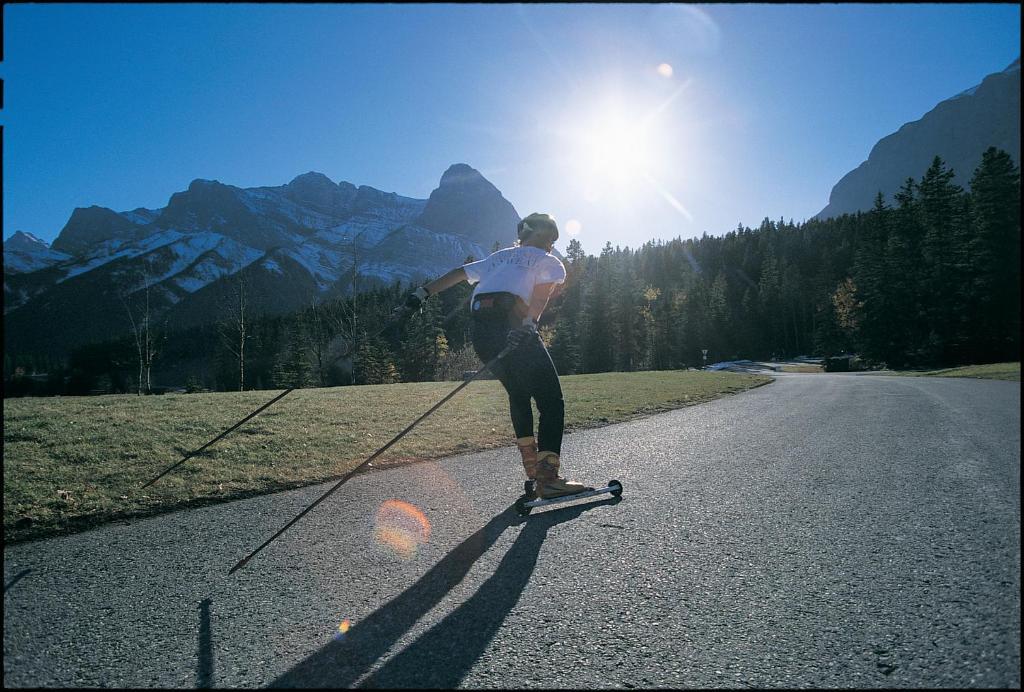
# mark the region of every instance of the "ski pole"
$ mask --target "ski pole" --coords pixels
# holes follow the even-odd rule
[[[516,345],[508,345],[493,359],[471,377],[465,380],[457,387],[393,438],[364,461],[346,474],[330,489],[301,512],[270,538],[231,568],[228,573],[229,575],[243,567],[256,555],[335,491],[357,472],[389,448],[421,422],[474,380],[482,373],[488,370],[502,358],[514,349]]]
[[[229,428],[224,431],[197,449],[188,453],[180,460],[143,485],[141,489],[148,487],[165,475],[179,466],[190,458],[198,454],[239,427],[246,422],[290,393],[295,388],[289,388],[266,403]]]
[[[242,425],[293,391],[294,387],[287,389],[212,439],[200,447],[188,453],[180,460],[143,485],[139,489],[145,489],[192,457],[198,454]],[[380,335],[394,323],[405,315],[405,312],[399,312],[384,324],[382,328],[367,338],[372,339]],[[329,364],[330,365],[349,354],[351,346],[346,351],[332,359]],[[454,314],[454,309],[448,317]]]
[[[140,489],[149,487],[172,471],[180,466],[215,442],[253,418],[276,402],[280,401],[294,391],[296,387],[289,388],[272,398],[243,419],[218,435],[202,446],[189,452],[177,462],[163,471],[155,478],[145,483]],[[397,319],[403,315],[399,314],[385,322],[383,327],[369,338],[373,339],[380,336]],[[330,365],[334,363],[347,355],[352,347],[348,347],[341,355],[331,359]]]

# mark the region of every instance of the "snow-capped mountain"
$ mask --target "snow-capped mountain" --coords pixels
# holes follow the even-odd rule
[[[4,269],[10,272],[32,272],[71,258],[70,255],[54,250],[44,241],[29,233],[22,231],[17,231],[3,243]]]
[[[184,191],[173,194],[165,208],[118,212],[102,207],[76,208],[51,247],[26,233],[17,233],[4,243],[5,345],[11,347],[64,353],[72,346],[122,335],[126,329],[125,299],[148,288],[150,309],[173,326],[184,327],[217,320],[218,303],[230,287],[230,277],[244,276],[252,289],[253,308],[265,313],[286,312],[308,304],[315,297],[347,294],[355,284],[361,290],[375,283],[409,282],[436,276],[471,257],[484,257],[495,244],[512,245],[520,215],[491,183],[467,164],[454,164],[442,175],[439,187],[424,201],[345,182],[335,183],[319,172],[305,173],[284,186],[243,188],[198,178]]]
[[[993,146],[1008,152],[1019,166],[1020,160],[1020,62],[1019,58],[1003,71],[986,76],[981,83],[941,102],[920,119],[903,125],[898,131],[883,138],[873,147],[866,161],[843,177],[832,189],[828,205],[815,218],[827,218],[870,209],[878,192],[882,191],[888,203],[893,205],[893,196],[908,178],[920,179],[937,154],[955,173],[954,182],[966,189],[984,151]]]

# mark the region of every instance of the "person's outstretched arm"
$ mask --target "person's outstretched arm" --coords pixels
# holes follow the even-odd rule
[[[418,288],[407,296],[405,303],[404,308],[396,308],[396,310],[406,309],[407,310],[415,310],[420,308],[424,300],[429,296],[443,291],[467,279],[464,269],[460,266],[450,271],[444,275]]]
[[[428,283],[423,286],[429,296],[443,291],[468,279],[462,265],[448,272],[442,276]]]

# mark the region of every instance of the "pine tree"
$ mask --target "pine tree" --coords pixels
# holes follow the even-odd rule
[[[970,244],[970,269],[977,298],[973,311],[978,317],[978,361],[1020,359],[1020,269],[1021,265],[1020,172],[1007,152],[992,147],[985,151],[970,183],[973,233]]]
[[[681,354],[681,360],[688,364],[703,365],[702,350],[709,350],[709,363],[722,358],[720,354],[710,344],[709,324],[707,307],[708,299],[706,282],[699,276],[694,276],[689,287],[685,292],[682,314],[680,322],[682,328],[680,342],[683,347]]]
[[[926,274],[923,287],[930,296],[926,310],[929,333],[926,358],[933,364],[950,364],[952,359],[953,338],[957,317],[966,307],[960,299],[963,295],[962,278],[957,270],[957,226],[963,222],[958,198],[962,192],[961,188],[953,183],[954,172],[946,167],[941,158],[936,156],[919,184],[919,212],[921,222],[925,230],[922,245],[922,257]]]
[[[638,365],[639,369],[661,369],[664,358],[663,354],[659,352],[658,334],[655,310],[655,306],[661,294],[660,289],[649,285],[642,292],[642,302],[639,314],[639,322],[641,326],[642,340],[642,348]]]
[[[411,317],[406,324],[405,338],[401,341],[400,373],[403,381],[408,382],[434,380],[442,358],[448,353],[448,342],[441,325],[442,319],[440,302],[427,300],[420,311]]]
[[[617,336],[614,342],[615,370],[621,372],[630,372],[636,370],[643,341],[643,333],[638,322],[640,305],[641,285],[634,272],[629,251],[616,253],[614,265],[618,265],[614,271],[612,318]]]
[[[608,241],[597,262],[595,277],[585,298],[585,340],[583,346],[583,368],[586,373],[606,372],[614,370],[615,362],[615,344],[617,337],[612,312],[614,288],[613,283],[613,271],[614,251]]]
[[[709,287],[707,309],[708,320],[707,331],[709,335],[709,348],[717,354],[720,360],[731,359],[736,355],[731,338],[731,320],[727,282],[724,272],[716,275]]]
[[[393,355],[385,342],[378,338],[370,339],[365,337],[359,341],[358,349],[353,360],[353,382],[358,385],[379,384],[391,384],[402,381]]]
[[[891,305],[889,290],[890,278],[886,270],[885,256],[891,222],[891,209],[886,205],[883,194],[879,190],[872,209],[863,220],[862,229],[859,234],[852,273],[857,290],[856,300],[860,305],[860,328],[856,343],[870,359],[884,361],[889,357],[892,351],[891,338],[894,318],[898,318]]]
[[[567,262],[567,275],[564,287],[558,298],[552,300],[544,316],[544,321],[553,325],[554,331],[549,351],[557,371],[561,374],[575,374],[582,371],[582,325],[585,319],[584,314],[583,293],[587,270],[586,257],[579,241],[574,238],[568,244],[565,255]]]
[[[314,380],[310,360],[307,352],[308,344],[308,337],[304,332],[303,325],[297,320],[292,320],[290,325],[286,329],[286,337],[270,373],[270,383],[271,387],[290,388],[300,388],[310,386]]]
[[[586,256],[583,250],[582,245],[579,240],[572,238],[567,245],[565,256],[568,261],[574,266],[585,260]]]
[[[758,298],[761,327],[760,331],[767,350],[773,358],[781,355],[785,349],[784,324],[784,314],[782,306],[781,286],[782,280],[778,262],[773,248],[769,246],[762,268],[758,283]]]
[[[581,367],[581,352],[579,344],[579,332],[577,320],[566,317],[554,324],[552,338],[549,352],[557,372],[563,375],[579,374]]]
[[[888,363],[897,367],[920,364],[922,345],[927,335],[927,316],[924,304],[926,292],[922,287],[925,275],[921,258],[921,238],[923,231],[918,219],[917,186],[913,179],[907,179],[895,196],[897,207],[893,215],[893,223],[886,247],[886,273],[890,278],[887,291],[891,308],[898,318],[891,332],[891,351],[885,359]]]

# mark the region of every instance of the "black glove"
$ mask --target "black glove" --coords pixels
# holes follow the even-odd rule
[[[537,336],[537,327],[536,323],[529,319],[525,319],[523,326],[509,331],[507,338],[507,345],[513,349],[517,347],[524,341]]]
[[[424,287],[420,287],[408,295],[404,306],[406,309],[411,311],[418,310],[429,295],[429,294]]]
[[[403,317],[419,309],[422,305],[424,301],[429,295],[425,288],[419,287],[413,292],[407,295],[405,303],[393,309],[392,314],[392,319]]]

